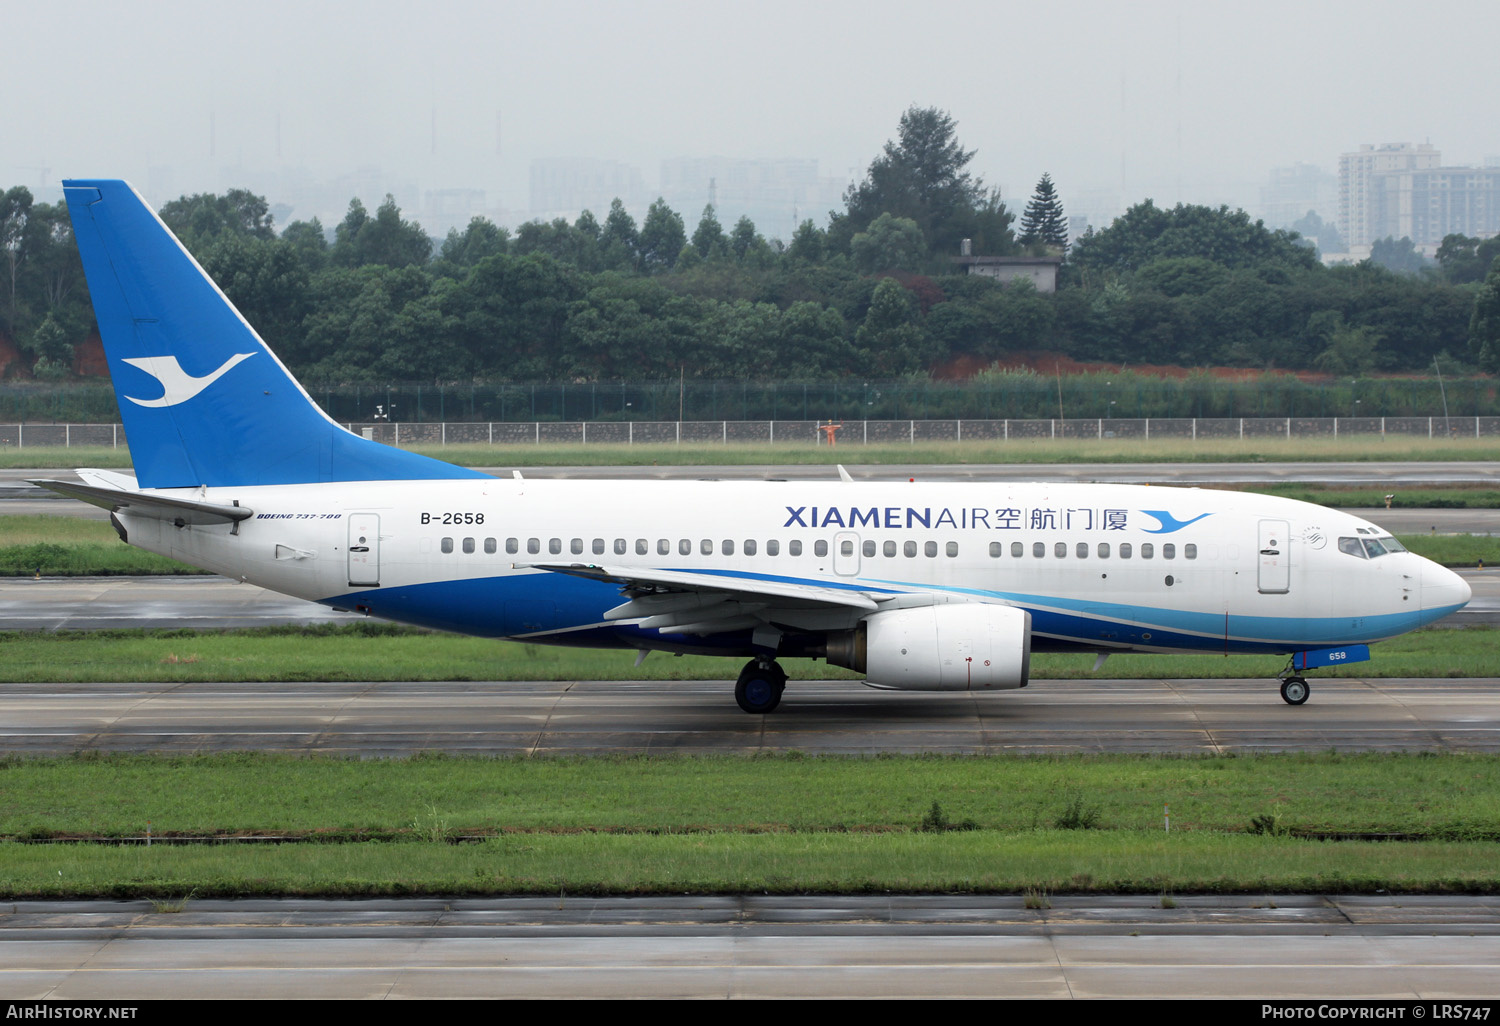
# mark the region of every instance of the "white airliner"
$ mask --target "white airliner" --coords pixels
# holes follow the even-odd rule
[[[120,180],[66,181],[66,194],[136,473],[79,470],[83,483],[37,482],[108,509],[122,540],[285,594],[387,619],[476,635],[557,644],[748,657],[734,692],[742,709],[759,715],[776,709],[787,679],[778,658],[818,658],[865,673],[873,687],[928,690],[997,690],[1027,686],[1032,651],[1258,653],[1288,655],[1281,695],[1295,706],[1308,698],[1305,669],[1368,659],[1368,644],[1430,624],[1467,603],[1471,590],[1459,576],[1404,549],[1382,528],[1347,514],[1287,499],[1209,490],[1086,484],[852,482],[681,482],[559,481],[497,478],[362,439],[329,420],[136,192]]]

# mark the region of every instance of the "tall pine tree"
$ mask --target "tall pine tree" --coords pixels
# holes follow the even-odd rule
[[[1024,245],[1041,244],[1066,249],[1068,244],[1067,221],[1049,174],[1045,173],[1037,184],[1034,194],[1023,213],[1021,240]]]

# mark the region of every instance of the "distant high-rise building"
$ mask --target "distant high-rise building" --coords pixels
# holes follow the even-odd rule
[[[617,197],[635,217],[641,218],[652,198],[637,167],[614,161],[590,158],[542,158],[533,160],[530,167],[530,216],[534,219],[550,220],[559,216],[573,221],[584,209],[590,210],[602,224],[613,201]]]
[[[1268,183],[1260,189],[1261,216],[1269,227],[1276,228],[1288,228],[1306,216],[1309,211],[1315,211],[1326,220],[1332,220],[1339,207],[1339,178],[1315,165],[1300,162],[1289,167],[1272,168]]]
[[[1340,226],[1351,249],[1362,249],[1383,238],[1410,238],[1418,248],[1433,253],[1446,235],[1455,233],[1485,238],[1500,233],[1500,166],[1470,167],[1443,167],[1439,152],[1430,145],[1390,144],[1379,147],[1366,146],[1341,158]]]
[[[1374,179],[1379,175],[1437,168],[1441,162],[1440,153],[1430,144],[1402,144],[1361,145],[1358,151],[1345,153],[1340,156],[1338,228],[1350,250],[1368,248],[1374,241],[1392,233],[1380,230],[1376,223],[1384,204],[1384,187],[1377,194]]]

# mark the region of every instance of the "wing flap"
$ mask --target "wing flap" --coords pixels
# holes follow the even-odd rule
[[[633,601],[609,611],[611,620],[652,615],[666,611],[650,601],[643,602],[639,614],[629,610],[635,601],[654,598],[659,593],[698,593],[715,596],[719,601],[753,602],[772,607],[830,607],[871,612],[879,608],[879,601],[865,591],[754,577],[636,567],[613,567],[590,564],[572,564],[516,563],[515,567],[541,570],[617,584]]]

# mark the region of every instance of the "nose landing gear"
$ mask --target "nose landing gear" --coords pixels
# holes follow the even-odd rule
[[[741,709],[750,714],[766,714],[772,712],[778,705],[785,687],[787,675],[773,659],[756,659],[746,664],[738,677],[735,688],[735,698]]]

